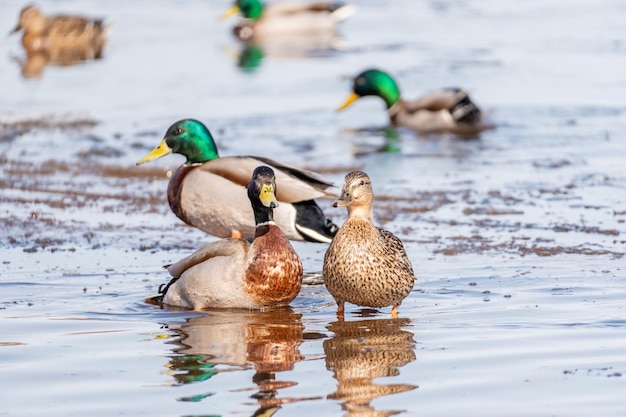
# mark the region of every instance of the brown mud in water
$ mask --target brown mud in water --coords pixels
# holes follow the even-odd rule
[[[1,221],[5,244],[23,246],[25,251],[62,249],[67,244],[89,244],[97,234],[102,245],[115,245],[116,239],[122,228],[129,233],[157,233],[170,225],[182,230],[187,227],[171,216],[165,195],[169,171],[156,166],[137,167],[115,166],[81,162],[69,164],[60,161],[50,160],[39,163],[2,160],[4,174],[0,186],[4,191],[1,206],[7,214]],[[520,198],[497,190],[481,194],[471,189],[412,191],[410,196],[378,194],[374,218],[383,226],[399,221],[405,240],[430,246],[435,254],[453,255],[491,252],[516,253],[522,256],[532,253],[541,256],[566,254],[623,256],[623,252],[584,242],[563,245],[562,241],[584,240],[589,236],[609,238],[618,246],[625,243],[618,229],[572,223],[566,220],[545,224],[529,221],[523,207],[532,208],[555,196],[562,200],[575,198],[579,184],[568,184],[560,189],[540,190]],[[446,231],[445,235],[420,236],[420,230],[433,226]],[[459,209],[460,215],[454,219],[440,218],[437,213],[446,209]],[[624,225],[625,211],[612,211],[610,220],[616,225]],[[80,221],[67,214],[82,211],[94,213]],[[90,159],[94,161],[112,156],[89,151]],[[156,218],[169,218],[167,224],[150,224]],[[473,230],[481,233],[463,234],[462,230]],[[41,130],[40,126],[30,126],[29,130]],[[541,232],[541,237],[530,237],[537,232]],[[135,224],[132,219],[146,219]],[[564,235],[575,236],[561,240]],[[503,232],[508,239],[502,242]],[[129,220],[119,224],[120,218]],[[74,183],[75,178],[80,178],[80,183]],[[190,241],[181,247],[190,247]],[[150,184],[150,192],[144,191]]]

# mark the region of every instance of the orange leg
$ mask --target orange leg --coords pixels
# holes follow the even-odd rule
[[[398,306],[393,306],[391,312],[391,317],[394,318],[398,318]]]
[[[232,230],[231,232],[231,236],[232,238],[236,238],[240,239],[242,238],[242,234],[241,231],[237,230]]]
[[[343,317],[345,309],[344,303],[343,301],[341,302],[337,302],[338,305],[337,314],[338,317]]]

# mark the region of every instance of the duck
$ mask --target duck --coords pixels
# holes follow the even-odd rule
[[[430,92],[415,100],[411,101],[402,98],[399,87],[393,77],[386,72],[378,69],[367,69],[354,77],[352,91],[346,100],[338,107],[337,111],[343,111],[360,98],[368,96],[379,96],[385,103],[390,123],[397,127],[405,127],[421,133],[453,133],[470,136],[478,134],[482,131],[493,127],[483,121],[482,111],[471,99],[467,92],[463,89],[458,87],[446,88]]]
[[[274,212],[275,221],[290,240],[329,243],[338,228],[324,213],[314,200],[318,198],[335,199],[338,195],[338,188],[314,172],[304,170],[266,158],[255,156],[236,156],[220,157],[212,133],[201,121],[194,119],[182,119],[171,125],[159,145],[136,163],[140,165],[173,153],[182,154],[187,161],[178,168],[169,180],[167,194],[170,208],[179,219],[210,234],[221,238],[234,237],[253,238],[256,232],[253,213],[246,192],[246,187],[255,168],[260,165],[270,166],[275,172],[278,184],[277,197],[280,204]]]
[[[105,38],[110,29],[109,25],[105,26],[102,19],[95,19],[74,15],[59,15],[45,16],[41,10],[35,5],[28,5],[21,10],[18,23],[11,33],[17,33],[23,30],[22,44],[27,53],[33,54],[38,53],[51,53],[55,56],[49,58],[53,60],[60,60],[59,55],[72,55],[71,50],[75,49],[80,51],[79,56],[85,55],[82,51],[93,51],[94,55],[100,54],[105,42]]]
[[[391,317],[398,317],[398,307],[411,291],[416,280],[411,263],[400,239],[392,233],[373,224],[373,193],[370,177],[363,171],[352,171],[346,175],[340,197],[332,203],[333,207],[347,207],[348,218],[340,228],[325,252],[322,275],[325,286],[338,305],[337,316],[343,316],[346,302],[362,306],[376,308],[392,306]]]
[[[233,32],[238,39],[245,41],[281,37],[307,36],[318,35],[322,36],[334,32],[338,24],[353,14],[356,8],[353,4],[322,2],[309,3],[291,0],[285,0],[267,4],[260,0],[236,0],[234,4],[220,16],[223,20],[241,13],[245,17],[234,27]]]
[[[151,298],[150,301],[178,307],[200,310],[210,308],[222,308],[261,309],[287,306],[298,294],[302,285],[303,271],[301,260],[288,239],[274,220],[273,211],[279,204],[276,197],[276,176],[271,167],[262,165],[254,169],[252,176],[247,188],[247,194],[256,226],[254,239],[226,238],[207,244],[190,255],[167,267],[172,277],[168,284],[160,288],[159,295]]]

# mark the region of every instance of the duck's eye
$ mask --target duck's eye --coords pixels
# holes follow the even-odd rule
[[[183,132],[184,131],[180,128],[178,128],[174,131],[174,135],[181,135]]]
[[[361,186],[365,185],[365,183],[362,179],[359,184],[359,186]]]

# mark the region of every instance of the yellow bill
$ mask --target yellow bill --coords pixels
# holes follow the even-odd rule
[[[360,96],[353,92],[352,92],[348,98],[345,101],[337,110],[337,111],[341,111],[345,109],[355,102],[357,100],[361,97]]]
[[[164,156],[172,153],[172,149],[168,146],[164,138],[157,147],[153,149],[153,150],[138,161],[137,161],[136,165],[140,165],[160,158]]]
[[[278,207],[278,202],[276,199],[273,185],[263,185],[260,194],[260,200],[263,205],[267,207],[273,208]]]
[[[240,13],[242,13],[240,9],[237,5],[233,5],[228,9],[220,15],[220,19],[227,19]]]

